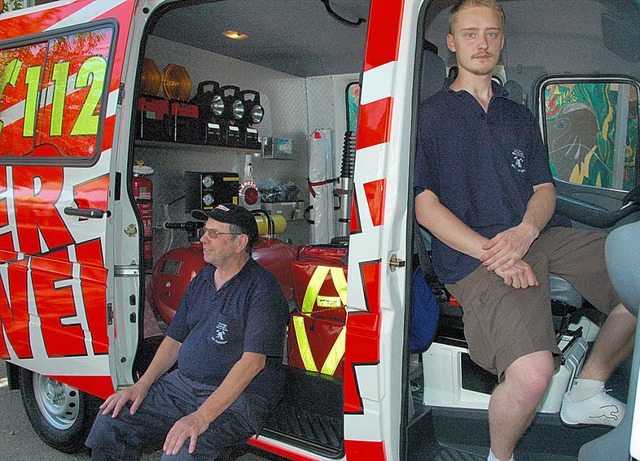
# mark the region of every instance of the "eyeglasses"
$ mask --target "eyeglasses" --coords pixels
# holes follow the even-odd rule
[[[234,232],[220,232],[213,228],[210,228],[204,227],[199,229],[199,237],[201,238],[206,233],[208,237],[212,239],[216,239],[219,235],[241,235],[240,233]]]

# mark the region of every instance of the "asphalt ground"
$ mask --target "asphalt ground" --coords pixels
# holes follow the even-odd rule
[[[87,461],[91,459],[88,452],[73,454],[66,454],[58,451],[48,446],[37,436],[29,422],[22,404],[21,394],[19,390],[9,391],[6,375],[6,364],[0,360],[0,461],[65,461],[78,460]],[[266,461],[266,459],[253,453],[245,453],[238,456],[237,461]],[[161,451],[143,456],[142,461],[160,460]]]

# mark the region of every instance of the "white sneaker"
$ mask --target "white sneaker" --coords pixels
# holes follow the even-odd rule
[[[583,401],[578,402],[574,402],[571,398],[568,392],[564,394],[560,415],[561,419],[563,423],[569,426],[598,425],[616,427],[622,420],[626,411],[626,405],[608,394],[607,394],[604,389],[593,396]]]

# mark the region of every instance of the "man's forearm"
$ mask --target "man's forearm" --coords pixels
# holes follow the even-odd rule
[[[416,197],[415,204],[415,211],[418,222],[428,230],[439,240],[448,246],[460,252],[468,255],[477,259],[485,252],[481,247],[489,240],[472,229],[464,223],[442,204],[434,193],[426,189]]]
[[[169,370],[176,362],[181,343],[168,336],[166,336],[156,352],[151,363],[139,381],[150,387],[157,379]]]
[[[528,202],[526,211],[522,221],[523,224],[531,226],[537,233],[536,237],[549,222],[555,210],[556,202],[556,194],[554,185],[551,183],[544,183],[534,187],[534,193]]]
[[[209,423],[213,421],[236,401],[261,370],[264,369],[266,362],[266,356],[261,354],[246,352],[230,371],[221,384],[216,390],[201,406],[196,412],[204,416]]]

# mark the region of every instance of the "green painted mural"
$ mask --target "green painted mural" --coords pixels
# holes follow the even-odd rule
[[[638,173],[638,93],[635,86],[625,83],[602,82],[588,83],[563,83],[551,83],[544,88],[546,125],[546,137],[552,171],[556,178],[574,183],[593,186],[629,190],[635,186]]]

